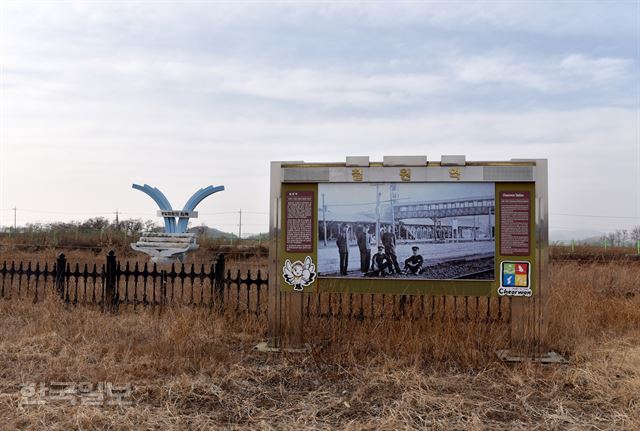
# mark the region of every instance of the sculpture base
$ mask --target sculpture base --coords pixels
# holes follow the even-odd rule
[[[152,262],[161,265],[166,264],[183,263],[187,252],[198,250],[199,246],[196,243],[196,234],[190,233],[162,233],[144,232],[137,243],[130,244],[133,250],[145,253],[150,256]]]

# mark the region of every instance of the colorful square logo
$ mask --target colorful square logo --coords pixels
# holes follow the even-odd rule
[[[512,287],[516,286],[516,275],[514,274],[507,274],[505,272],[502,276],[502,286],[508,287]]]
[[[509,264],[515,266],[515,274],[519,274],[528,275],[528,263],[516,263],[514,264]]]
[[[514,263],[504,263],[503,266],[503,274],[515,274],[516,272],[516,264]]]
[[[523,261],[525,262],[502,262],[501,267],[501,287],[524,288],[530,288],[530,262]]]
[[[516,274],[515,277],[515,286],[518,287],[528,287],[528,275],[526,274]]]
[[[498,294],[501,296],[509,296],[528,297],[532,295],[530,275],[531,269],[531,263],[526,261],[503,261],[501,264],[501,276],[500,281],[501,283],[498,289]]]

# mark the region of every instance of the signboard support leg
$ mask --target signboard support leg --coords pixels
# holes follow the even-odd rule
[[[566,359],[555,352],[549,350],[549,343],[547,337],[549,321],[548,304],[551,288],[548,271],[549,252],[548,247],[548,172],[547,161],[543,159],[536,160],[535,205],[535,230],[537,249],[535,250],[537,263],[536,286],[534,296],[529,298],[521,297],[512,297],[511,305],[510,350],[500,350],[496,353],[505,362],[516,362],[533,361],[543,363],[567,363]]]
[[[301,293],[295,292],[287,295],[288,299],[287,326],[286,330],[287,334],[286,347],[290,349],[304,349],[303,315],[303,299],[304,295]]]
[[[303,334],[303,295],[297,292],[283,292],[280,288],[282,273],[278,253],[280,237],[281,173],[281,162],[271,162],[271,185],[269,251],[269,274],[268,313],[268,341],[260,343],[256,346],[257,350],[265,352],[307,352]]]
[[[278,265],[278,256],[279,238],[280,232],[279,228],[281,189],[281,162],[272,162],[270,176],[271,180],[270,187],[271,198],[270,203],[269,258],[269,275],[268,316],[268,335],[267,348],[272,349],[278,349],[282,347],[282,319],[283,315],[282,304],[284,296],[280,290],[279,278],[280,272]]]
[[[268,339],[267,343],[269,348],[278,349],[282,346],[281,327],[281,319],[282,315],[281,306],[281,300],[283,296],[277,287],[270,286],[269,292],[268,303]],[[270,278],[270,285],[271,283],[271,276]]]

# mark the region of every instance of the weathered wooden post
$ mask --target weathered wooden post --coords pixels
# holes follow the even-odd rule
[[[58,294],[62,301],[64,300],[65,280],[66,258],[64,253],[60,253],[56,260],[55,275],[55,287]]]
[[[532,203],[533,209],[530,216],[529,224],[530,236],[535,246],[531,246],[530,257],[534,264],[531,270],[533,295],[524,297],[520,296],[511,297],[511,312],[510,351],[501,351],[500,355],[503,360],[514,361],[533,360],[541,362],[554,363],[565,362],[564,358],[549,349],[549,341],[547,337],[549,325],[549,316],[548,312],[551,288],[548,267],[549,258],[548,215],[548,163],[546,159],[517,159],[516,162],[529,162],[534,163],[532,169],[534,174]],[[501,208],[503,214],[507,212],[506,208]]]
[[[317,211],[317,194],[315,188],[305,184],[294,186],[284,194],[282,184],[284,179],[281,162],[271,162],[270,234],[269,255],[270,276],[269,280],[268,325],[269,338],[266,348],[271,349],[304,350],[306,345],[304,336],[303,289],[314,292],[316,275],[315,266],[310,254],[317,245],[317,238],[314,234],[313,216]],[[308,278],[294,282],[289,277],[292,265],[296,267],[295,272],[304,267],[308,272]],[[293,218],[300,228],[295,236],[292,230],[287,238],[281,238],[283,227],[293,225]]]

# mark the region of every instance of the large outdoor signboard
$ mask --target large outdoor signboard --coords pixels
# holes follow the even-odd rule
[[[284,292],[330,292],[491,296],[531,296],[539,284],[540,270],[546,258],[542,251],[546,245],[546,160],[525,160],[501,162],[468,162],[461,156],[444,156],[440,162],[427,161],[426,157],[386,157],[383,163],[370,163],[367,157],[347,158],[346,163],[317,164],[297,162],[273,162],[272,167],[271,202],[271,262],[276,290]]]

